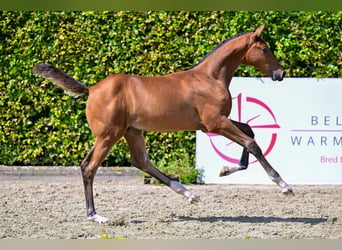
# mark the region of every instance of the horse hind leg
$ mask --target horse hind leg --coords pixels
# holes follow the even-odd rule
[[[244,146],[243,151],[240,160],[238,164],[239,165],[231,166],[225,166],[221,168],[219,175],[220,177],[227,176],[233,173],[241,170],[245,170],[248,168],[249,162],[249,153],[245,147]],[[245,123],[241,123],[233,120],[231,120],[234,125],[236,126],[243,132],[248,136],[254,139],[254,133],[249,125]]]
[[[172,180],[167,176],[160,171],[151,163],[147,154],[145,146],[145,142],[142,131],[134,128],[129,128],[125,134],[125,138],[128,144],[130,150],[132,163],[134,166],[149,174],[157,179],[177,193],[182,195],[188,198],[191,203],[198,203],[200,200],[198,196],[194,194],[183,186],[183,185],[176,181]]]
[[[102,223],[109,221],[110,220],[97,214],[95,208],[93,194],[93,185],[95,176],[98,168],[108,153],[111,148],[117,141],[121,137],[120,135],[116,136],[114,134],[110,134],[110,135],[98,137],[96,139],[93,147],[81,164],[82,178],[83,178],[85,197],[86,205],[86,209],[87,219],[91,221]]]

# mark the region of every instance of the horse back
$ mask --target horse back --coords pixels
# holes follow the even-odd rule
[[[100,119],[106,119],[106,123],[114,123],[124,120],[128,127],[131,126],[145,130],[163,131],[188,130],[195,130],[199,128],[199,121],[198,114],[193,102],[194,96],[194,89],[191,81],[182,79],[182,74],[173,74],[162,76],[149,77],[143,76],[135,76],[124,74],[118,74],[109,76],[90,89],[87,107],[87,117],[90,124],[93,116],[100,117],[102,113],[106,113],[107,117]]]

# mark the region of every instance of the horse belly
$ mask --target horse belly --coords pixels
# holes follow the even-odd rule
[[[201,124],[198,118],[192,114],[186,114],[188,115],[182,114],[183,115],[175,114],[166,115],[168,114],[161,114],[163,115],[141,116],[141,115],[132,121],[131,125],[136,128],[147,131],[167,132],[191,130],[192,131],[201,129]]]

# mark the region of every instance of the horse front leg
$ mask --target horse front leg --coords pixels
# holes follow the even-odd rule
[[[292,188],[284,181],[277,171],[273,169],[273,168],[266,159],[263,155],[261,150],[257,143],[256,143],[254,139],[248,136],[244,133],[230,120],[226,117],[222,115],[216,122],[214,127],[210,130],[210,132],[222,135],[244,147],[248,152],[253,154],[260,163],[272,181],[276,183],[277,185],[281,187],[283,193],[287,195],[294,195]]]
[[[134,166],[149,174],[157,179],[177,193],[182,195],[188,198],[191,203],[198,203],[200,200],[198,196],[194,194],[177,181],[172,180],[167,176],[160,171],[151,163],[147,154],[145,146],[145,142],[142,131],[134,128],[129,128],[124,136],[128,144],[130,150],[132,163]]]
[[[220,171],[219,175],[220,177],[227,176],[237,171],[244,170],[245,170],[248,168],[249,160],[249,153],[245,147],[244,146],[243,151],[238,165],[234,166],[224,166]],[[241,123],[233,120],[230,121],[244,133],[248,136],[254,139],[254,133],[249,125],[245,123]]]

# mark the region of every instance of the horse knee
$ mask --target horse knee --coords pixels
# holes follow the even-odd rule
[[[246,147],[247,151],[252,154],[256,156],[261,155],[262,155],[262,153],[261,149],[258,145],[253,139]]]

